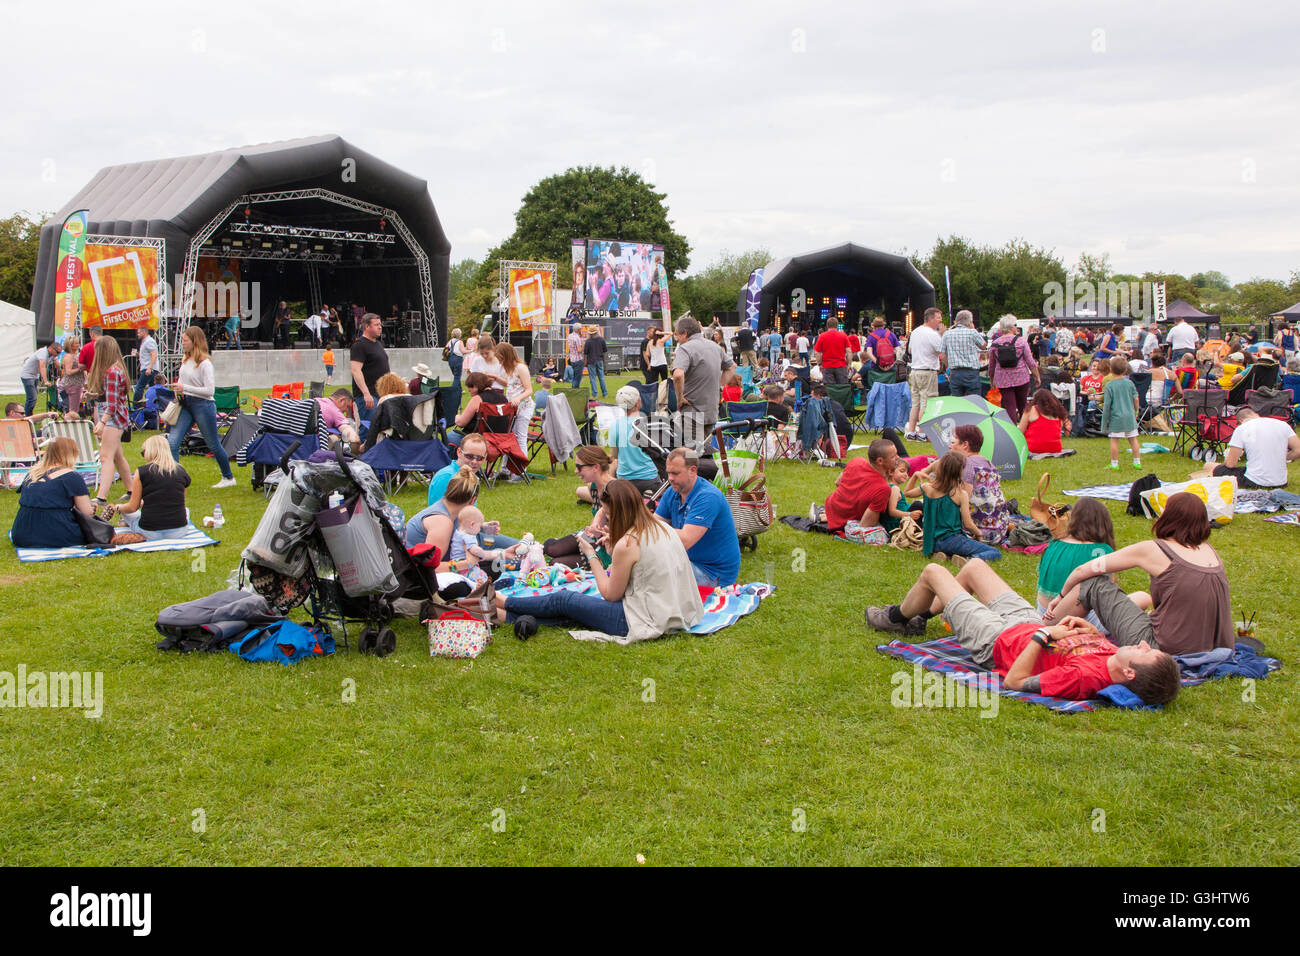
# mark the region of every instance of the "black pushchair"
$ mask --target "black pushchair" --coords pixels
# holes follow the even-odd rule
[[[426,561],[407,551],[402,534],[390,521],[397,509],[386,501],[374,471],[364,462],[348,458],[340,446],[333,460],[291,460],[297,445],[285,450],[279,466],[285,473],[242,557],[240,585],[245,570],[253,587],[275,609],[285,614],[305,603],[314,623],[333,636],[331,624],[338,624],[342,645],[348,648],[347,623],[362,623],[357,650],[384,657],[396,649],[396,634],[389,625],[395,615],[394,605],[399,598],[420,601],[422,618],[427,604],[438,596],[435,568],[439,556],[432,552]],[[461,596],[447,593],[446,600]]]

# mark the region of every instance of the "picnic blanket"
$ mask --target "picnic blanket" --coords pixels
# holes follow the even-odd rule
[[[1295,526],[1300,526],[1300,516],[1295,513],[1284,513],[1286,514],[1272,515],[1264,518],[1265,521],[1281,524]]]
[[[1032,453],[1028,455],[1031,460],[1043,460],[1047,459],[1068,457],[1076,454],[1078,449],[1070,448],[1065,448],[1058,452],[1050,452]]]
[[[1238,488],[1234,504],[1234,512],[1238,514],[1259,513],[1269,513],[1287,510],[1300,510],[1300,495],[1279,489],[1266,490],[1262,489],[1242,489]],[[1130,484],[1122,484],[1101,485],[1065,490],[1064,494],[1076,497],[1086,497],[1128,502]],[[1166,483],[1165,484],[1179,484],[1180,482]]]
[[[1099,697],[1086,701],[1078,701],[1011,690],[1003,687],[997,674],[975,664],[969,651],[953,638],[949,637],[915,644],[897,640],[876,647],[878,652],[900,658],[923,668],[945,674],[970,688],[987,687],[990,680],[995,681],[1001,696],[1041,705],[1062,713],[1092,712],[1103,706],[1114,706],[1129,709],[1161,709],[1144,703],[1125,687],[1112,685],[1102,690]],[[1182,687],[1196,686],[1216,677],[1233,676],[1230,669],[1224,667],[1222,671],[1182,677]],[[1234,660],[1256,659],[1252,650],[1244,645],[1236,649]],[[1271,673],[1281,667],[1281,662],[1272,658],[1259,658]]]
[[[759,582],[742,585],[738,584],[723,588],[700,589],[705,612],[700,620],[686,632],[697,635],[712,634],[734,623],[757,609],[762,600],[774,593],[774,586]],[[583,594],[598,595],[599,591],[589,572],[583,572],[583,576],[577,581],[532,588],[517,579],[503,586],[504,577],[498,582],[497,593],[506,596],[527,597],[541,595],[564,589]],[[625,639],[594,631],[574,630],[569,633],[577,640],[624,643]]]
[[[193,549],[220,543],[190,523],[187,533],[182,537],[162,539],[106,548],[84,547],[70,547],[45,549],[35,548],[16,548],[20,562],[42,562],[73,558],[101,557],[121,551],[131,551],[145,553]]]

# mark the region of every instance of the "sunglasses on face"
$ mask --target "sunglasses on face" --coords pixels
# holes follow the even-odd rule
[[[482,455],[478,455],[462,452],[461,451],[461,456],[468,461],[473,462],[483,462],[486,460],[486,456]]]

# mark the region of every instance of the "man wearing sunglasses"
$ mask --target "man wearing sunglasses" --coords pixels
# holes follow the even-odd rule
[[[452,478],[463,466],[477,472],[482,468],[487,459],[487,444],[481,435],[474,433],[466,434],[456,450],[456,459],[433,475],[429,488],[427,505],[431,506],[442,499]],[[498,521],[486,521],[479,536],[481,546],[493,548],[507,548],[517,544],[518,540],[498,533],[500,525]],[[484,540],[485,536],[492,539],[490,542]]]

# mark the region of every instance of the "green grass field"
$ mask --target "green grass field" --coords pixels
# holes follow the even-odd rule
[[[1296,670],[1297,530],[1241,515],[1212,539],[1227,562],[1236,611],[1257,611],[1258,635],[1288,666],[1253,689],[1231,679],[1188,690],[1167,711],[1062,715],[1004,698],[992,720],[971,709],[900,709],[891,705],[891,676],[905,666],[873,650],[884,638],[863,626],[864,605],[897,600],[924,564],[920,554],[853,545],[776,526],[743,561],[741,581],[772,579],[779,589],[756,614],[711,637],[674,637],[633,647],[582,644],[553,629],[521,644],[506,629],[476,662],[430,659],[421,624],[398,622],[398,653],[383,660],[348,652],[290,667],[247,664],[229,653],[185,656],[157,651],[152,625],[159,608],[222,589],[266,504],[239,468],[240,487],[217,494],[215,463],[189,457],[191,511],[198,519],[220,499],[227,518],[220,546],[196,551],[19,565],[11,547],[0,548],[0,671],[102,671],[105,709],[99,720],[71,710],[0,709],[0,862],[6,865],[277,864],[637,864],[805,864],[1294,865],[1300,861]],[[575,476],[561,470],[557,479],[487,491],[481,505],[508,532],[552,536],[581,528],[588,513],[574,503]],[[769,469],[778,513],[802,513],[828,493],[839,470],[779,462]],[[1111,480],[1104,440],[1075,442],[1081,454],[1053,465],[1053,490]],[[1033,592],[1037,559],[1008,553],[998,568],[1025,595]],[[1144,538],[1150,527],[1110,502],[1120,545]],[[1148,468],[1167,480],[1185,477],[1194,464],[1171,454],[1147,458]],[[1026,503],[1045,463],[1034,463],[1006,492]],[[12,524],[17,495],[0,492],[0,522]],[[422,488],[395,498],[408,514],[423,503]],[[1145,575],[1128,574],[1122,584],[1146,588]],[[138,437],[127,456],[139,462]]]

